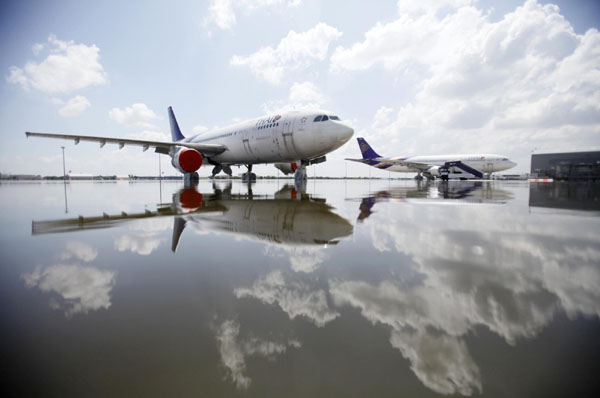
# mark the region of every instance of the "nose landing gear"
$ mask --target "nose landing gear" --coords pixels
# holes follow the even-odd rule
[[[252,173],[252,164],[251,164],[246,165],[246,166],[248,170],[247,172],[242,174],[242,181],[245,182],[251,183],[252,182],[256,182],[256,174]]]

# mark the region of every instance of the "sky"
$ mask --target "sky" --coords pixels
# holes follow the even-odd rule
[[[82,134],[170,141],[167,108],[172,105],[183,133],[187,136],[285,109],[315,107],[331,110],[355,128],[355,137],[363,137],[383,156],[435,155],[449,153],[492,153],[507,156],[519,164],[510,173],[529,172],[531,153],[590,150],[600,150],[600,2],[595,0],[515,1],[467,0],[331,1],[299,0],[118,1],[24,1],[3,3],[0,18],[0,68],[3,78],[0,93],[0,173],[62,175],[61,146],[65,146],[66,168],[74,173],[158,175],[159,155],[136,147],[99,146],[95,144],[25,137],[24,131]],[[328,156],[328,162],[309,167],[309,175],[389,177],[389,173],[343,159],[361,156],[355,138]],[[160,156],[164,175],[178,175],[167,156]],[[258,175],[277,175],[277,170],[271,165],[253,168]],[[212,167],[202,167],[200,176],[209,176]]]

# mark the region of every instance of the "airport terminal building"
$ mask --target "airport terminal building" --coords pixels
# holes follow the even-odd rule
[[[557,153],[543,154],[533,154],[531,160],[531,176],[538,178],[552,178],[556,180],[589,180],[600,181],[600,151],[590,151],[586,152]]]

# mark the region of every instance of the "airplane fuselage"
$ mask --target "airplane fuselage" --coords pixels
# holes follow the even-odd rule
[[[446,162],[455,161],[459,161],[473,168],[481,171],[485,173],[490,173],[507,170],[514,167],[515,163],[503,156],[494,154],[451,154],[447,155],[418,156],[406,157],[395,157],[390,159],[399,160],[403,160],[407,162],[424,163],[430,164],[436,166],[443,166]],[[418,172],[423,171],[413,167],[395,164],[385,168],[386,171],[403,172]]]
[[[342,146],[353,135],[353,129],[338,120],[314,121],[318,115],[331,115],[331,112],[316,110],[314,111],[289,111],[279,114],[250,120],[184,139],[184,142],[207,144],[221,144],[226,146],[227,150],[220,154],[209,157],[212,161],[222,164],[250,164],[284,162],[318,158]]]

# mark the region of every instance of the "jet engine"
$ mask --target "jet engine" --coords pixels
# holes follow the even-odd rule
[[[183,148],[175,153],[172,159],[172,165],[176,168],[183,173],[192,173],[196,171],[201,167],[203,160],[202,155],[197,151],[193,149],[189,148]]]
[[[442,166],[433,166],[426,170],[428,174],[433,177],[438,177],[443,179],[446,180],[448,179],[449,171],[448,167]]]
[[[295,162],[291,162],[293,163],[275,163],[274,166],[281,171],[286,175],[292,173],[294,173],[298,167],[297,163]]]
[[[441,175],[440,172],[440,166],[433,166],[428,169],[427,168],[427,173],[434,177],[438,177]]]

